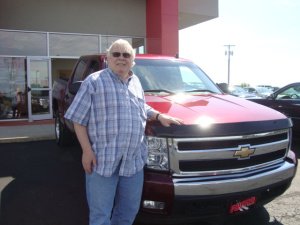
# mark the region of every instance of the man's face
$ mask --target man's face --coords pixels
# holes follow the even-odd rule
[[[127,76],[133,65],[133,57],[128,49],[125,48],[117,45],[114,45],[111,50],[110,55],[108,58],[108,64],[111,70],[118,75],[122,77],[125,76]],[[123,53],[131,54],[129,58],[125,58],[123,55]],[[120,56],[116,57],[117,54],[115,53],[120,53]],[[126,54],[124,55],[127,56]],[[115,58],[114,56],[115,54]]]

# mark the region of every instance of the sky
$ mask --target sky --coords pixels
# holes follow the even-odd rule
[[[179,31],[179,56],[190,60],[197,64],[215,83],[228,83],[228,55],[224,55],[228,48],[224,45],[235,45],[230,48],[234,53],[230,57],[229,85],[238,85],[246,83],[253,87],[257,85],[269,85],[281,87],[290,83],[296,82],[300,82],[300,0],[219,0],[219,15],[217,18],[183,29]]]

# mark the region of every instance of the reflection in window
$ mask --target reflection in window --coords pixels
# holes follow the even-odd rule
[[[48,88],[49,86],[48,67],[48,63],[46,59],[45,61],[39,60],[31,60],[30,63],[31,63],[30,68],[30,87],[33,88]]]
[[[145,54],[145,48],[144,39],[142,38],[132,38],[132,43],[133,49],[134,49],[136,54]]]
[[[205,86],[202,81],[191,69],[185,66],[180,66],[180,70],[182,79],[182,83],[183,81],[186,87],[185,90],[201,89],[205,89]]]
[[[220,92],[203,71],[197,67],[194,63],[181,61],[144,59],[135,59],[136,64],[132,69],[134,73],[138,76],[144,90],[166,90],[174,92],[178,92],[195,90],[200,89],[208,90],[209,92],[220,93]]]
[[[35,115],[46,113],[48,114],[50,112],[49,101],[49,91],[44,91],[34,90],[32,91],[31,92],[31,100],[32,114]]]
[[[27,97],[26,87],[25,58],[20,58],[0,57],[0,115],[1,119],[12,119],[27,118],[27,105],[26,101]]]
[[[23,32],[9,31],[0,31],[0,49],[1,55],[16,55],[21,56],[19,55],[28,56],[43,56],[47,55],[47,37],[46,33]]]
[[[53,56],[77,56],[90,54],[94,54],[99,52],[99,38],[98,36],[86,35],[81,35],[61,34],[50,34],[49,41],[50,55]]]

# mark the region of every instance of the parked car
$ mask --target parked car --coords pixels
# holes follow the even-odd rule
[[[251,87],[244,87],[244,90],[250,93],[256,93],[257,91],[255,88]]]
[[[250,100],[263,105],[267,106],[276,110],[284,114],[289,117],[291,117],[294,125],[293,126],[293,133],[298,134],[300,134],[300,82],[296,82],[298,83],[293,83],[285,86],[276,91],[265,99],[248,99]]]
[[[235,96],[243,98],[256,98],[257,96],[253,93],[247,92],[244,88],[237,86],[230,86],[228,90],[228,94],[234,95]]]
[[[280,89],[280,87],[277,87],[273,86],[269,88],[272,92],[274,92]]]
[[[245,87],[247,88],[243,88],[249,93],[250,93],[254,94],[259,97],[265,98],[269,96],[269,95],[273,93],[269,88],[263,87],[255,87],[257,88],[249,87]]]
[[[269,85],[258,85],[255,87],[260,87],[271,88],[273,86]]]

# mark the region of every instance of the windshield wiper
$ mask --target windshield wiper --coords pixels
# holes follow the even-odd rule
[[[204,92],[217,93],[208,89],[192,89],[194,90],[190,90],[182,91],[183,92]]]
[[[158,89],[156,90],[144,90],[144,92],[163,92],[171,94],[176,94],[173,92],[168,90],[162,89]]]

